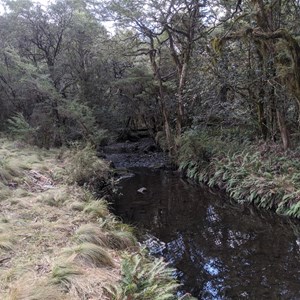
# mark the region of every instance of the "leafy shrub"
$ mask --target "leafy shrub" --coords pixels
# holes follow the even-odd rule
[[[36,129],[31,126],[27,121],[23,115],[22,113],[17,113],[17,114],[9,119],[8,120],[8,130],[9,132],[13,137],[23,141],[30,142],[34,142],[34,136],[36,132]]]
[[[199,165],[204,164],[202,165],[208,164],[210,160],[212,155],[212,151],[206,141],[209,137],[202,134],[196,131],[188,131],[181,136],[179,142],[179,151],[178,158],[179,162],[190,161],[188,162],[193,162]]]
[[[155,141],[163,151],[167,151],[168,150],[168,146],[166,137],[164,132],[162,131],[158,131],[155,137]]]
[[[93,110],[86,104],[76,99],[72,101],[63,101],[60,107],[60,111],[61,115],[65,120],[64,128],[65,136],[66,141],[71,141],[78,140],[82,138],[86,141],[91,142],[96,145],[104,145],[108,143],[113,137],[109,134],[108,130],[98,128],[94,114]]]

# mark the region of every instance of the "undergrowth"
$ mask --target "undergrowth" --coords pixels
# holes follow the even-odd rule
[[[300,218],[300,151],[296,150],[287,152],[283,152],[279,146],[274,144],[250,144],[246,141],[240,142],[240,141],[224,139],[220,136],[210,136],[209,134],[197,131],[191,131],[183,135],[181,139],[181,147],[179,152],[178,161],[180,169],[186,173],[188,177],[200,182],[206,183],[211,187],[218,187],[227,191],[230,197],[239,203],[252,203],[261,208],[275,210],[278,214],[298,218]]]
[[[124,254],[121,268],[122,274],[122,278],[118,285],[114,285],[106,288],[107,292],[113,300],[122,300],[129,299],[136,300],[140,299],[147,300],[157,300],[194,299],[188,296],[185,296],[178,298],[175,293],[179,285],[174,279],[174,270],[168,267],[166,263],[161,259],[151,259],[146,256],[146,254],[142,251],[134,255],[130,254]]]

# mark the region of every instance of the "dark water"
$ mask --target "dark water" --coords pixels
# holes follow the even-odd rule
[[[183,284],[183,292],[189,292],[199,299],[300,299],[300,238],[298,234],[298,224],[291,222],[272,213],[258,211],[252,207],[246,207],[232,204],[222,196],[210,193],[208,189],[189,184],[170,172],[162,171],[152,171],[148,169],[137,169],[135,177],[126,179],[122,183],[121,196],[116,202],[116,214],[120,215],[125,222],[132,223],[148,232],[145,242],[149,247],[152,253],[164,256],[178,271],[178,278]],[[136,191],[143,186],[148,190],[143,195]]]

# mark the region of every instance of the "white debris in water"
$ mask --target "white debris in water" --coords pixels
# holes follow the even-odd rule
[[[147,191],[147,188],[143,187],[139,189],[138,188],[137,192],[143,194]]]

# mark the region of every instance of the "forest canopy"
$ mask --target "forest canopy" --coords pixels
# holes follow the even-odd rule
[[[102,143],[123,130],[147,128],[153,136],[164,136],[166,150],[176,151],[176,139],[189,130],[210,128],[220,131],[230,128],[242,132],[243,139],[273,141],[280,143],[285,150],[295,145],[292,138],[298,136],[299,124],[300,82],[300,49],[299,38],[300,2],[296,0],[233,0],[229,1],[217,0],[149,0],[145,1],[129,0],[56,0],[45,6],[33,1],[2,0],[1,3],[5,9],[0,17],[0,129],[43,147],[59,146],[77,140],[88,140],[96,144]],[[108,20],[115,28],[104,26]]]

